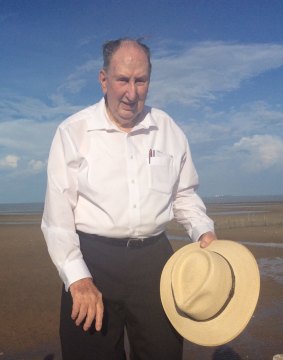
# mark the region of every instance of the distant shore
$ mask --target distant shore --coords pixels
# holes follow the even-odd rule
[[[49,258],[48,252],[39,227],[41,214],[24,215],[0,215],[0,281],[1,301],[0,314],[1,318],[0,337],[0,360],[60,360],[60,349],[58,337],[58,325],[60,296],[62,285],[55,269]],[[215,221],[218,238],[242,242],[248,247],[257,259],[261,273],[261,292],[258,306],[252,319],[244,332],[235,340],[223,347],[217,348],[205,348],[185,342],[184,349],[184,359],[202,360],[211,359],[217,360],[226,359],[248,359],[265,360],[272,359],[273,355],[283,352],[282,337],[283,309],[283,202],[267,202],[265,203],[219,204],[208,204],[208,212]],[[182,227],[174,222],[170,222],[167,232],[175,251],[190,242]]]

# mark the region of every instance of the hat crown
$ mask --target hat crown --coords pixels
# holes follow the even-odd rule
[[[198,321],[203,321],[208,320],[219,314],[229,301],[229,297],[233,288],[233,276],[232,269],[227,260],[221,254],[203,249],[199,249],[179,257],[174,264],[172,269],[171,278],[172,290],[176,306],[182,314]]]

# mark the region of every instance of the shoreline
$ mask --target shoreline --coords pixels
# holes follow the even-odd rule
[[[60,360],[60,350],[58,332],[60,297],[62,285],[56,270],[49,257],[46,246],[40,228],[41,214],[33,215],[0,215],[0,277],[1,301],[0,314],[1,318],[0,337],[0,360]],[[263,360],[272,359],[273,355],[283,352],[282,337],[283,327],[282,300],[283,285],[283,224],[238,227],[216,228],[218,238],[244,242],[249,242],[247,246],[257,259],[261,274],[261,290],[259,302],[253,317],[244,332],[237,338],[225,346],[214,348],[207,348],[184,342],[184,360],[190,358],[194,360],[220,359],[252,359]],[[176,250],[190,242],[181,226],[171,221],[167,232],[171,239],[172,247]],[[283,214],[283,202],[280,206],[268,203],[255,208],[253,204],[246,204],[249,208],[258,210],[265,206],[269,214]],[[208,214],[212,211],[222,211],[223,203],[218,206],[208,207]],[[262,246],[273,243],[279,247]],[[232,204],[224,207],[231,209],[236,207]],[[11,224],[2,224],[7,218]],[[182,240],[175,239],[182,236]],[[257,242],[260,246],[254,246]]]

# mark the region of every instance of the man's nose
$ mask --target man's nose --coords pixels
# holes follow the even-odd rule
[[[134,81],[130,81],[128,84],[127,90],[127,94],[126,94],[128,99],[132,101],[134,101],[136,99],[137,95],[137,90],[136,85]]]

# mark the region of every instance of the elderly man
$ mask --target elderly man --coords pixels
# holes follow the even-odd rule
[[[167,114],[160,110],[145,106],[150,81],[151,67],[149,48],[138,40],[120,39],[106,43],[103,48],[104,64],[99,76],[104,97],[100,102],[81,111],[65,120],[58,128],[51,147],[48,166],[48,181],[42,227],[50,255],[65,285],[62,294],[60,330],[63,360],[100,359],[125,359],[124,340],[124,331],[126,327],[129,340],[131,359],[155,360],[176,360],[182,358],[182,340],[169,323],[163,310],[159,294],[159,284],[162,268],[173,252],[164,231],[168,223],[173,217],[184,225],[192,241],[200,241],[200,246],[206,248],[215,237],[213,223],[205,214],[205,206],[194,190],[198,187],[198,177],[193,164],[187,140],[182,131]]]

